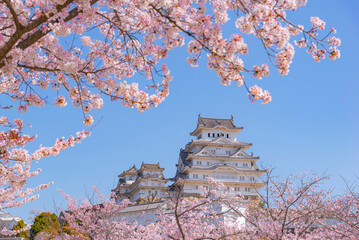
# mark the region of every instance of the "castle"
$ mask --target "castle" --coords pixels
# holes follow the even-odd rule
[[[138,203],[149,202],[155,202],[162,198],[179,194],[184,197],[191,196],[198,197],[202,191],[200,186],[207,187],[207,177],[222,181],[228,187],[241,194],[247,199],[255,200],[258,199],[258,192],[266,183],[259,181],[259,177],[265,173],[265,170],[260,170],[256,164],[259,158],[245,152],[253,145],[251,143],[247,143],[237,140],[237,136],[243,129],[243,127],[237,127],[234,123],[233,116],[229,119],[204,118],[199,115],[196,129],[189,134],[195,138],[185,146],[185,148],[180,150],[176,175],[172,178],[165,178],[162,173],[164,169],[159,164],[153,164],[143,163],[139,169],[134,166],[120,174],[117,186],[113,191],[116,201],[119,202],[126,198],[133,202],[137,201]],[[165,184],[170,181],[173,183],[168,186]]]

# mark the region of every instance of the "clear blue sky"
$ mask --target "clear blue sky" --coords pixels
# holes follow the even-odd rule
[[[273,97],[273,102],[265,106],[258,103],[253,104],[249,102],[244,88],[233,86],[225,87],[221,85],[215,73],[209,70],[204,62],[197,68],[192,68],[184,62],[187,56],[185,47],[171,53],[167,61],[174,78],[171,87],[170,96],[158,108],[142,113],[121,106],[106,99],[103,109],[91,112],[97,121],[103,116],[103,120],[94,130],[92,136],[76,147],[68,150],[56,157],[42,160],[34,166],[44,169],[42,173],[30,182],[30,186],[54,180],[55,184],[40,193],[40,199],[17,209],[9,209],[10,213],[28,219],[30,209],[55,211],[55,205],[66,209],[65,201],[56,189],[61,188],[63,192],[85,198],[85,192],[91,192],[91,185],[97,186],[103,193],[109,193],[116,183],[117,175],[134,164],[138,167],[142,161],[153,163],[159,162],[165,169],[165,177],[174,177],[179,150],[192,138],[188,135],[196,126],[198,113],[205,117],[229,118],[232,114],[237,125],[245,127],[238,136],[239,140],[253,143],[253,147],[248,151],[260,156],[262,165],[276,168],[277,175],[286,176],[312,170],[318,173],[326,172],[331,178],[327,185],[335,188],[335,192],[340,192],[346,187],[341,177],[353,182],[359,174],[359,116],[358,105],[359,73],[358,60],[359,18],[357,14],[359,2],[355,0],[336,1],[332,0],[309,0],[306,7],[298,10],[293,22],[309,25],[309,16],[318,16],[326,21],[328,29],[335,27],[342,42],[340,59],[333,62],[328,59],[320,63],[315,63],[303,49],[298,49],[289,75],[281,78],[273,68],[270,77],[263,79],[259,84],[270,91]],[[39,135],[34,145],[51,145],[57,137],[68,136],[83,128],[81,112],[76,110],[71,106],[62,109],[53,107],[39,108],[32,108],[20,117],[33,125],[32,129],[27,129],[27,133]],[[247,65],[257,64],[267,60],[258,42],[249,38],[248,42],[250,54],[244,59]],[[250,85],[256,84],[257,80],[247,78]],[[19,116],[14,111],[10,117]]]

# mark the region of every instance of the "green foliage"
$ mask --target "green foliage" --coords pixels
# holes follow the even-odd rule
[[[31,226],[30,233],[30,240],[33,240],[35,236],[39,233],[44,231],[51,234],[52,235],[58,235],[60,232],[60,225],[58,221],[58,217],[53,213],[47,212],[42,212],[42,213],[36,216],[33,225]]]
[[[26,227],[26,225],[24,221],[22,220],[21,220],[15,225],[14,226],[12,230],[19,230],[25,227]],[[17,237],[21,237],[25,240],[28,240],[29,232],[28,230],[24,230],[26,231],[22,231],[15,236]]]

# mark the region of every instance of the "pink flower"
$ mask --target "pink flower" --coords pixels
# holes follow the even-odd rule
[[[67,103],[64,96],[62,95],[60,96],[58,96],[55,101],[56,106],[60,107],[64,107],[68,104]]]
[[[315,27],[321,30],[324,30],[325,26],[325,22],[320,19],[317,17],[311,17],[310,20],[314,27]]]
[[[3,116],[0,118],[0,125],[8,125],[9,121],[7,117]]]
[[[90,115],[86,116],[86,117],[83,121],[84,125],[88,126],[92,125],[94,121],[92,116]]]

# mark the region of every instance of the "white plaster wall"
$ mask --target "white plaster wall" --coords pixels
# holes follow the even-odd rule
[[[157,171],[151,171],[145,170],[147,171],[143,171],[143,175],[146,176],[150,175],[148,176],[154,176],[155,175],[159,176],[161,174]]]
[[[197,139],[199,135],[201,135],[201,139],[210,139],[217,138],[218,136],[218,134],[224,134],[224,137],[227,138],[227,134],[229,134],[229,138],[228,139],[232,140],[236,140],[236,134],[232,132],[224,130],[225,129],[216,129],[212,130],[204,130],[200,132],[197,136]],[[208,137],[208,133],[210,133],[210,137]],[[213,137],[213,132],[215,135],[215,137]]]
[[[139,212],[121,213],[118,214],[117,219],[122,219],[128,222],[135,222],[135,220],[138,225],[146,225],[152,223],[156,221],[157,210],[153,209],[155,210],[150,209],[152,210],[147,210]]]

